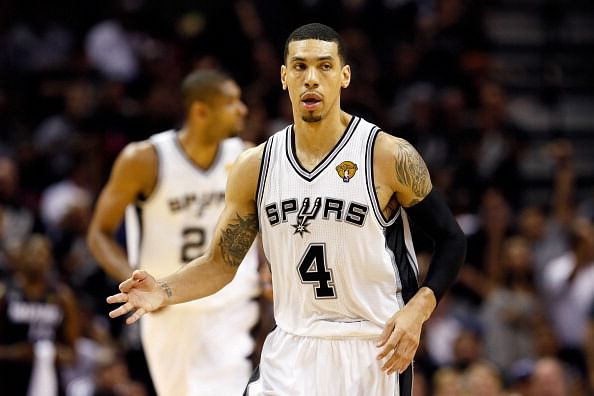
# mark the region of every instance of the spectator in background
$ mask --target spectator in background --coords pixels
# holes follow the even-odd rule
[[[464,326],[463,319],[457,314],[451,294],[446,294],[434,312],[431,318],[427,321],[422,339],[424,347],[431,365],[438,367],[453,365],[454,360],[454,343],[462,331]]]
[[[463,377],[463,383],[464,393],[468,395],[479,396],[504,396],[504,387],[501,375],[497,368],[487,361],[478,361],[469,366],[466,370]]]
[[[468,236],[468,252],[466,265],[461,268],[460,275],[452,290],[458,310],[467,315],[474,316],[478,314],[482,303],[489,293],[495,282],[500,276],[500,254],[503,242],[512,229],[512,211],[508,203],[500,190],[491,187],[484,192],[479,209],[479,226],[474,233]]]
[[[70,169],[67,174],[67,177],[47,187],[42,194],[40,204],[40,211],[41,217],[49,234],[54,240],[58,240],[65,231],[72,227],[79,227],[85,229],[90,218],[92,201],[92,194],[88,187],[89,176],[87,164],[81,156],[77,155],[70,165]]]
[[[473,364],[485,358],[482,341],[482,331],[476,323],[464,323],[464,326],[455,340],[453,346],[453,361],[452,366],[462,371],[468,369]]]
[[[63,84],[63,95],[64,107],[62,111],[53,114],[43,120],[34,132],[33,137],[33,147],[38,155],[43,158],[52,177],[60,177],[64,176],[72,160],[72,151],[75,145],[85,132],[92,128],[94,109],[96,98],[95,89],[89,80],[82,79],[76,79]]]
[[[568,232],[575,215],[574,206],[575,173],[574,169],[573,148],[567,140],[558,140],[547,145],[541,152],[542,160],[552,160],[553,170],[552,200],[550,214],[543,208],[536,205],[526,205],[517,213],[517,230],[530,243],[534,260],[534,267],[535,281],[540,293],[542,293],[543,283],[542,277],[549,262],[565,253],[568,248]]]
[[[113,355],[101,362],[98,368],[94,383],[92,387],[92,392],[87,395],[75,395],[78,396],[147,396],[146,388],[140,383],[130,378],[129,370],[122,358],[116,354]]]
[[[16,23],[9,29],[6,42],[6,53],[8,64],[17,72],[30,71],[41,72],[62,67],[67,63],[72,54],[74,43],[74,38],[71,31],[56,19],[57,11],[53,5],[48,3],[23,2],[26,12],[27,18]]]
[[[463,387],[462,376],[458,370],[450,367],[444,367],[437,370],[433,376],[432,380],[433,396],[461,396]]]
[[[32,232],[41,230],[41,225],[34,212],[30,209],[22,205],[19,195],[19,174],[18,165],[13,158],[5,155],[0,155],[0,210],[3,214],[0,218],[0,240],[1,242],[0,251],[10,255],[19,251]],[[0,263],[0,273],[7,268],[2,269]]]
[[[587,327],[587,321],[589,310],[594,299],[594,245],[594,224],[588,219],[575,219],[570,231],[570,238],[571,248],[562,256],[551,261],[546,267],[543,279],[546,303],[553,327],[561,345],[561,357],[583,375],[587,372],[583,353],[584,343],[584,337]]]
[[[484,332],[485,355],[491,362],[495,363],[500,370],[506,370],[510,368],[513,362],[521,358],[536,358],[536,352],[534,328],[538,320],[542,320],[543,310],[534,282],[533,263],[530,247],[526,239],[515,236],[507,239],[503,245],[504,252],[501,262],[497,263],[502,269],[499,279],[493,279],[494,286],[487,295],[482,307],[481,316]]]
[[[114,13],[112,17],[96,23],[88,32],[85,39],[85,53],[90,63],[108,80],[129,82],[137,78],[140,72],[140,56],[139,49],[144,33],[140,31],[135,32],[129,24],[134,20],[133,13],[138,8],[132,5],[132,9],[123,1],[116,1]]]
[[[558,359],[552,358],[541,358],[535,363],[532,378],[531,395],[538,396],[568,396],[571,394],[566,371],[563,365]]]
[[[78,310],[75,298],[69,287],[57,280],[52,272],[53,261],[51,243],[44,235],[34,234],[23,244],[19,257],[14,263],[13,276],[0,284],[0,381],[3,393],[10,395],[57,395],[63,388],[59,372],[64,365],[73,363],[75,358],[74,346],[80,332],[79,327]]]
[[[531,391],[532,385],[532,379],[534,368],[534,360],[530,359],[520,359],[512,364],[508,369],[508,380],[510,396],[533,396]]]

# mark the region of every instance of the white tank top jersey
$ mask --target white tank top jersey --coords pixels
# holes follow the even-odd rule
[[[126,236],[129,262],[133,266],[146,270],[158,279],[177,271],[190,261],[204,254],[212,240],[216,223],[224,207],[225,193],[227,178],[233,164],[245,147],[241,138],[229,138],[221,142],[212,165],[207,169],[200,168],[187,156],[180,143],[175,131],[171,130],[151,136],[150,141],[156,149],[158,157],[158,179],[154,190],[149,197],[143,200],[139,199],[135,206],[128,206],[126,213]],[[217,305],[212,297],[224,294],[228,297],[248,294],[252,296],[257,292],[257,250],[252,246],[231,284],[213,296],[199,300],[203,306]],[[230,285],[234,285],[234,291],[228,290]]]
[[[258,186],[257,204],[264,251],[271,266],[274,291],[274,307],[276,323],[282,330],[296,335],[329,338],[353,337],[372,338],[381,334],[385,322],[410,299],[417,289],[418,267],[406,213],[401,207],[391,219],[385,218],[378,204],[373,181],[373,150],[379,128],[360,118],[353,117],[338,143],[319,165],[310,172],[302,167],[296,157],[293,126],[289,126],[273,135],[265,145]]]

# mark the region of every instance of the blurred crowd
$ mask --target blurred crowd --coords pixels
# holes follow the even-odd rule
[[[324,22],[343,34],[354,79],[341,98],[343,108],[381,126],[388,132],[408,139],[426,159],[435,187],[445,195],[468,239],[468,255],[457,281],[426,326],[415,364],[415,396],[589,395],[594,389],[594,191],[577,199],[573,147],[568,140],[552,140],[538,153],[550,169],[548,202],[531,202],[523,192],[526,184],[522,166],[530,139],[509,117],[509,95],[499,80],[482,19],[481,2],[458,0],[306,0],[283,2],[256,0],[221,0],[216,2],[129,0],[94,2],[21,0],[0,3],[0,376],[17,381],[19,364],[43,359],[48,333],[55,340],[49,349],[59,368],[55,379],[66,396],[139,396],[153,394],[143,361],[136,328],[108,318],[105,297],[118,288],[99,268],[84,242],[96,195],[108,176],[113,159],[127,143],[179,125],[183,115],[179,95],[179,82],[192,68],[215,67],[225,69],[239,81],[249,113],[243,137],[258,144],[292,120],[290,104],[278,77],[285,37],[298,25],[314,21]],[[34,335],[20,339],[4,318],[30,314],[17,309],[23,296],[59,306],[60,315],[45,314]],[[413,232],[421,263],[427,263],[432,246],[420,229]]]

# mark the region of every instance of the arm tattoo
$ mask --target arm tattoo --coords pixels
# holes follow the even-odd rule
[[[219,244],[223,259],[227,265],[234,267],[238,267],[246,253],[252,244],[258,231],[258,223],[256,214],[249,214],[243,218],[237,213],[235,223],[228,224],[227,228],[223,230],[221,240]]]
[[[397,178],[400,183],[410,188],[416,197],[409,205],[417,203],[429,193],[431,189],[431,184],[428,170],[423,160],[416,150],[409,143],[402,139],[397,139],[397,146],[395,166]]]
[[[158,282],[158,284],[165,292],[169,298],[171,298],[173,293],[171,287],[165,282]]]

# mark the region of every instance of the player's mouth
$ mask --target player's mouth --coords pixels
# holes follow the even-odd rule
[[[308,111],[313,111],[319,108],[321,105],[322,100],[320,95],[313,93],[306,93],[308,94],[304,94],[301,98],[301,102],[304,109]]]

